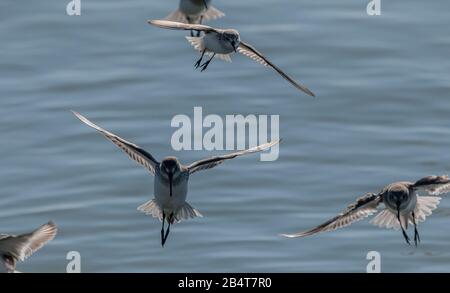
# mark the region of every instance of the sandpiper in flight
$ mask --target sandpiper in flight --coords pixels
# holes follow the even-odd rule
[[[381,228],[393,229],[397,230],[401,229],[404,238],[409,245],[411,240],[406,232],[409,224],[414,225],[414,239],[416,247],[420,239],[417,227],[419,222],[423,222],[437,207],[441,199],[437,196],[450,192],[450,180],[448,176],[428,176],[414,183],[410,182],[398,182],[390,184],[384,187],[379,194],[369,193],[360,198],[343,212],[334,218],[313,229],[307,231],[294,234],[284,234],[283,236],[291,238],[308,236],[318,233],[331,231],[348,226],[355,222],[377,213],[379,204],[384,203],[385,207],[371,222],[373,224]],[[421,196],[417,193],[424,193],[429,196]]]
[[[171,21],[193,24],[202,24],[203,20],[213,20],[225,16],[225,14],[216,8],[211,5],[211,0],[180,0],[179,8],[166,17],[166,20]],[[192,30],[191,31],[191,36],[195,36]],[[197,36],[200,34],[199,30]]]
[[[19,235],[18,236],[12,235],[0,234],[0,273],[12,273],[16,272],[16,265],[18,261],[23,261],[46,244],[48,242],[54,238],[57,232],[57,227],[53,222],[49,222],[31,233]]]
[[[161,236],[162,245],[163,247],[169,234],[171,224],[180,222],[180,221],[202,216],[198,211],[190,206],[186,201],[189,176],[198,171],[212,168],[228,160],[244,155],[262,151],[270,148],[279,143],[279,140],[252,148],[221,156],[213,157],[197,161],[189,165],[182,165],[176,157],[166,157],[159,163],[152,155],[136,145],[123,139],[116,135],[101,128],[90,121],[79,113],[73,112],[82,122],[97,130],[126,153],[129,157],[143,166],[155,176],[154,187],[154,199],[151,200],[138,207],[139,211],[159,219],[162,223]],[[168,224],[166,232],[164,226],[166,220]]]
[[[201,52],[201,56],[195,65],[196,68],[201,67],[204,72],[214,57],[216,57],[229,62],[231,59],[230,55],[233,53],[238,52],[248,57],[265,66],[271,67],[281,75],[285,79],[298,89],[311,96],[316,96],[307,87],[298,83],[265,57],[265,56],[250,45],[242,41],[241,41],[239,32],[234,29],[219,29],[210,27],[205,25],[195,24],[187,24],[163,20],[148,20],[149,24],[168,29],[197,31],[204,32],[204,36],[198,37],[186,37],[195,49]],[[209,60],[201,64],[205,54],[211,56]]]

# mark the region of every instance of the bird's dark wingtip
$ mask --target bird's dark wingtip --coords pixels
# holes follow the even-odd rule
[[[315,93],[311,92],[313,91],[308,90],[306,93],[310,96],[314,98],[316,97]]]
[[[297,88],[309,96],[314,97],[312,98],[316,97],[315,93],[314,93],[306,87],[304,86],[298,86]]]

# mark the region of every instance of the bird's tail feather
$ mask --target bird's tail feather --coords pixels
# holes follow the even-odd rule
[[[158,218],[161,222],[163,219],[163,212],[161,208],[159,206],[155,199],[153,199],[145,203],[138,207],[138,211],[145,213],[146,215],[150,215],[155,218]]]
[[[191,45],[197,50],[200,52],[202,52],[205,48],[203,40],[203,37],[196,37],[186,36],[186,38]]]
[[[211,20],[212,20],[223,17],[226,15],[223,12],[212,6],[210,6],[203,16],[204,19],[208,21]]]
[[[175,216],[175,222],[181,222],[182,220],[186,220],[197,217],[203,217],[201,213],[197,210],[187,203],[185,203],[182,208],[178,210],[177,214]]]
[[[203,37],[196,37],[186,36],[186,38],[189,42],[197,51],[202,52],[205,48],[204,42],[203,41]],[[230,54],[220,54],[216,53],[215,56],[215,57],[227,62],[232,62]],[[205,54],[206,56],[210,56],[210,58],[213,54],[213,52],[207,51]]]
[[[398,230],[400,229],[400,225],[396,215],[393,214],[390,210],[386,209],[385,209],[380,212],[372,219],[370,223],[381,228],[393,229]]]
[[[387,209],[385,209],[379,213],[375,217],[370,223],[381,228],[391,229],[398,230],[402,227],[406,230],[408,229],[409,220],[409,216],[405,215],[400,215],[401,225],[400,224],[398,220],[397,215]]]
[[[439,204],[441,199],[440,197],[418,196],[417,199],[417,204],[414,211],[415,215],[415,220],[416,224],[425,221],[426,217],[431,215],[433,210],[435,210]],[[379,227],[383,228],[399,230],[401,227],[398,220],[396,215],[389,210],[385,209],[378,214],[370,223]],[[414,224],[414,220],[412,214],[406,215],[401,215],[402,226],[407,229],[409,224],[412,225]]]
[[[177,9],[166,17],[165,20],[171,21],[184,23],[188,23],[188,21],[185,14],[178,9]]]
[[[415,210],[415,214],[417,223],[425,221],[426,217],[431,215],[433,211],[437,208],[439,204],[441,199],[440,197],[430,196],[418,196],[417,199],[417,204]],[[412,222],[412,217],[410,220],[411,224]]]

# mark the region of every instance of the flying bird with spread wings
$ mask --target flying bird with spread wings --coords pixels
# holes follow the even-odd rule
[[[203,32],[205,35],[198,37],[186,37],[193,47],[197,50],[201,52],[201,56],[195,65],[196,69],[200,67],[202,71],[206,70],[214,57],[230,62],[231,60],[231,54],[238,52],[248,57],[265,66],[270,67],[276,71],[280,75],[294,86],[294,87],[310,96],[315,96],[315,94],[305,86],[296,81],[288,75],[252,46],[242,41],[238,31],[234,29],[220,29],[198,24],[188,24],[163,20],[148,20],[149,24],[162,28],[176,30],[187,30]],[[203,58],[208,54],[210,58],[202,64]]]
[[[397,182],[390,184],[385,187],[378,193],[369,193],[359,199],[339,215],[320,225],[310,230],[293,234],[283,234],[282,236],[292,238],[309,236],[318,233],[331,231],[348,226],[354,223],[378,212],[379,204],[384,204],[385,208],[379,212],[371,222],[373,224],[381,228],[401,230],[405,241],[410,245],[410,239],[407,233],[408,225],[414,225],[414,240],[416,247],[420,241],[420,236],[418,230],[418,223],[425,221],[426,217],[431,215],[438,205],[441,199],[439,196],[450,192],[450,180],[448,176],[427,176],[414,183],[412,182]],[[427,196],[419,195],[423,193]]]
[[[210,169],[237,157],[267,150],[281,141],[279,140],[264,144],[248,149],[220,156],[212,157],[197,161],[187,165],[182,165],[176,157],[166,157],[160,162],[155,159],[152,155],[140,147],[96,125],[80,114],[73,112],[79,120],[98,131],[105,137],[126,153],[130,158],[138,163],[148,170],[155,177],[154,184],[154,199],[151,200],[138,207],[139,211],[157,218],[162,222],[161,235],[161,242],[163,247],[168,237],[171,225],[180,221],[202,216],[199,212],[186,202],[188,187],[188,182],[190,175],[202,170]],[[165,221],[169,225],[165,231]]]
[[[0,273],[16,273],[16,266],[19,261],[23,261],[45,245],[46,243],[50,241],[56,236],[57,228],[53,221],[43,225],[34,231],[30,233],[19,235],[14,235],[0,234]]]

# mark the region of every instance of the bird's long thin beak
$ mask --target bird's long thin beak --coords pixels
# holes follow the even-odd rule
[[[169,179],[170,191],[170,197],[172,197],[172,192],[173,182],[172,184],[173,180],[173,174],[171,173],[169,174],[168,175]]]
[[[235,53],[237,53],[237,49],[236,44],[237,43],[233,42],[231,43]]]
[[[207,10],[208,8],[208,4],[207,6],[206,0],[203,0],[204,5]]]

